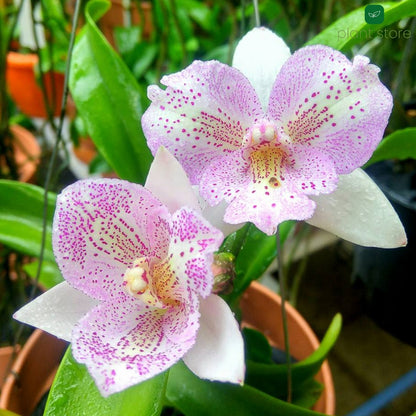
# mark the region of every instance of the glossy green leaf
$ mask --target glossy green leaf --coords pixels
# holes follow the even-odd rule
[[[316,36],[306,43],[307,45],[318,44],[327,45],[339,50],[347,49],[364,39],[370,40],[373,36],[377,35],[378,31],[391,24],[398,21],[403,18],[411,16],[416,16],[416,0],[405,0],[398,2],[376,3],[383,6],[384,10],[384,19],[383,23],[377,24],[370,24],[366,23],[364,14],[365,6],[357,9],[336,21]]]
[[[292,381],[294,391],[299,391],[301,385],[314,377],[320,369],[323,362],[334,345],[341,331],[342,321],[341,315],[337,314],[332,321],[318,349],[313,352],[308,358],[292,365]],[[273,396],[285,398],[287,394],[287,365],[283,364],[270,365],[249,361],[247,364],[246,383],[255,387]]]
[[[121,178],[134,182],[141,183],[145,181],[152,158],[141,129],[141,91],[133,76],[124,63],[111,47],[97,28],[93,20],[101,15],[108,9],[109,3],[102,0],[95,0],[88,3],[86,10],[86,25],[78,36],[76,44],[74,48],[71,67],[70,89],[78,111],[85,123],[87,130],[98,148],[110,165]]]
[[[85,366],[76,362],[72,356],[70,347],[68,349],[59,368],[49,395],[44,416],[68,415],[87,416],[113,416],[117,415],[128,416],[158,416],[161,412],[166,382],[168,373],[163,373],[149,380],[106,398],[102,397]]]
[[[259,278],[276,258],[277,251],[276,246],[276,235],[269,236],[260,231],[253,224],[249,224],[239,230],[236,244],[241,244],[241,248],[238,253],[233,253],[237,256],[235,265],[236,271],[236,278],[234,284],[234,292],[226,298],[230,302],[235,301],[245,291],[252,281]],[[287,221],[279,225],[281,244],[283,244],[296,222],[291,221]]]
[[[47,261],[44,260],[42,263],[42,267],[40,272],[39,279],[38,283],[45,289],[49,289],[60,283],[64,280],[58,267],[56,263],[57,262]],[[39,261],[35,261],[30,263],[23,266],[24,269],[28,275],[34,279],[36,278],[39,265]]]
[[[396,159],[403,160],[411,158],[416,160],[416,128],[408,128],[396,131],[384,138],[375,151],[373,155],[366,165],[367,166],[380,161],[388,159]]]
[[[270,345],[266,337],[260,332],[254,329],[250,328],[244,328],[242,332],[243,333],[245,349],[245,359],[255,362],[269,364],[273,363],[272,358],[272,350]]]
[[[198,378],[181,362],[171,368],[169,376],[166,394],[168,400],[172,404],[187,416],[228,416],[232,415],[245,416],[261,415],[264,416],[298,416],[321,415],[321,414],[286,402],[273,397],[247,385],[242,386],[226,383],[212,382]]]
[[[35,257],[39,256],[41,248],[43,221],[43,209],[44,189],[33,185],[14,181],[4,180],[0,180],[0,242],[22,253]],[[51,238],[52,223],[56,200],[56,195],[50,192],[48,198],[47,221],[47,230],[45,250],[44,256],[46,260],[54,261]]]

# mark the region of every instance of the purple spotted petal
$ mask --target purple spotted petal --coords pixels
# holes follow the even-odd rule
[[[95,299],[104,300],[112,296],[125,296],[121,284],[127,267],[131,267],[134,260],[142,256],[155,255],[158,251],[162,255],[168,240],[167,233],[158,215],[167,215],[167,209],[142,186],[119,180],[111,179],[82,180],[66,188],[58,197],[53,229],[53,244],[56,260],[65,279],[74,287]]]
[[[203,173],[200,184],[200,195],[212,205],[217,205],[223,200],[230,202],[242,192],[243,187],[247,187],[251,180],[249,175],[250,165],[248,160],[244,156],[245,150],[238,150],[215,159],[209,164]]]
[[[341,53],[325,46],[318,45],[302,48],[289,58],[283,66],[277,77],[271,93],[267,117],[279,123],[282,131],[289,136],[292,143],[300,147],[311,146],[329,155],[334,162],[337,173],[348,173],[365,163],[369,158],[382,137],[392,108],[392,98],[390,93],[378,79],[379,68],[370,64],[368,58],[358,55],[352,63]]]
[[[171,243],[169,249],[169,260],[179,280],[179,287],[181,291],[190,290],[203,297],[207,297],[211,292],[213,281],[213,275],[211,269],[213,261],[213,253],[217,251],[223,240],[223,236],[221,232],[213,227],[205,220],[201,216],[196,216],[194,212],[187,208],[183,208],[172,215]]]
[[[104,303],[91,310],[79,323],[73,330],[73,355],[78,362],[86,364],[88,370],[94,379],[102,395],[107,396],[148,379],[168,368],[180,359],[193,345],[198,327],[198,304],[185,307],[173,307],[168,310],[141,307],[133,298],[129,298],[125,301],[118,300],[116,305],[112,303]],[[170,333],[170,337],[166,337],[166,333]],[[172,342],[173,335],[177,338]]]
[[[224,220],[233,224],[241,223],[243,220],[253,222],[260,230],[269,235],[275,234],[278,223],[291,219],[303,220],[311,217],[315,206],[314,202],[304,195],[301,194],[291,193],[281,189],[274,189],[270,190],[269,195],[259,190],[251,183],[249,186],[241,190],[241,195],[230,203],[225,212]]]
[[[161,82],[167,86],[166,90],[162,90],[155,86],[149,87],[148,95],[152,102],[142,119],[142,127],[153,155],[161,145],[165,146],[180,162],[190,177],[191,183],[198,183],[200,175],[206,165],[210,163],[213,158],[227,153],[240,147],[247,130],[262,114],[261,104],[254,89],[246,78],[236,69],[215,61],[205,62],[196,61],[182,71],[162,78]]]

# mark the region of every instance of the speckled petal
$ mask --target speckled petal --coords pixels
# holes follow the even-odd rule
[[[223,200],[230,202],[240,194],[244,188],[248,186],[251,179],[249,175],[250,169],[250,165],[248,160],[245,156],[245,150],[238,150],[223,156],[212,161],[207,167],[201,177],[199,190],[202,197],[212,206],[219,204]]]
[[[240,70],[249,80],[255,89],[262,104],[264,111],[267,109],[270,93],[276,77],[285,61],[291,56],[290,51],[288,47],[282,39],[270,30],[264,27],[255,28],[248,32],[238,43],[234,53],[232,66]]]
[[[297,155],[297,164],[291,162],[294,158],[279,146],[270,144],[263,144],[246,151],[235,152],[220,159],[216,159],[205,171],[201,181],[201,194],[209,203],[214,204],[223,199],[230,203],[225,212],[224,220],[232,224],[238,224],[249,221],[253,222],[259,229],[270,235],[274,233],[278,224],[283,221],[291,219],[296,220],[304,220],[312,216],[315,203],[306,196],[320,192],[329,192],[335,188],[337,180],[334,169],[330,170],[331,164],[324,165],[325,156],[312,149],[308,149]],[[320,169],[323,164],[325,169]]]
[[[85,295],[84,293],[69,286],[67,282],[62,282],[41,295],[17,311],[13,316],[14,319],[29,325],[39,328],[56,336],[70,342],[72,330],[76,324],[87,312],[98,304],[97,301]]]
[[[349,173],[366,162],[382,138],[392,107],[392,98],[390,93],[378,79],[379,68],[370,64],[368,58],[357,55],[352,63],[341,53],[325,46],[317,45],[300,49],[287,60],[278,75],[270,96],[268,111],[268,118],[282,124],[284,131],[290,138],[292,143],[299,146],[311,146],[324,152],[331,157],[339,174]]]
[[[301,220],[307,219],[311,217],[314,211],[315,203],[310,199],[307,196],[279,188],[270,190],[270,195],[266,195],[262,190],[250,184],[246,189],[242,189],[240,196],[231,202],[227,208],[225,213],[224,220],[233,224],[237,224],[243,221],[249,221],[255,224],[260,230],[269,235],[273,235],[276,231],[277,225],[284,221],[292,219]]]
[[[207,297],[211,292],[213,281],[213,277],[211,267],[213,260],[213,253],[218,250],[223,240],[223,236],[221,232],[215,228],[199,215],[187,208],[183,208],[172,215],[171,243],[169,249],[169,261],[179,280],[179,287],[182,292],[189,289],[203,297]]]
[[[167,86],[166,91],[154,86],[149,87],[148,96],[153,102],[142,117],[142,126],[150,148],[154,155],[161,145],[165,146],[180,162],[190,177],[191,183],[195,184],[199,182],[199,177],[205,166],[214,158],[222,155],[240,147],[246,131],[257,118],[261,117],[262,113],[261,105],[254,89],[246,78],[236,69],[215,61],[204,62],[196,61],[182,71],[162,78],[161,83]]]
[[[140,307],[133,297],[126,301],[118,303],[116,308],[114,304],[102,304],[93,309],[74,329],[72,341],[74,358],[79,362],[86,364],[88,370],[94,379],[101,393],[105,397],[148,379],[164,371],[180,359],[194,345],[199,314],[197,306],[193,311],[189,306],[187,315],[173,307],[169,310]],[[165,334],[177,330],[181,330],[189,325],[192,329],[183,336],[178,332],[176,342],[172,342]]]
[[[407,241],[405,232],[399,218],[390,203],[375,183],[360,168],[349,174],[340,176],[337,190],[329,195],[321,195],[312,197],[316,202],[317,206],[314,215],[308,222],[313,225],[322,228],[356,244],[367,246],[385,248],[393,248],[406,245]]]
[[[228,305],[218,296],[212,295],[201,301],[200,310],[201,314],[200,325],[195,345],[187,353],[183,359],[185,363],[195,374],[201,378],[217,381],[228,382],[239,384],[243,384],[245,371],[244,352],[244,342],[236,320]]]
[[[56,260],[64,277],[70,285],[99,300],[105,300],[112,296],[125,296],[121,286],[126,267],[131,267],[135,259],[142,256],[151,255],[149,238],[163,244],[167,244],[168,238],[164,235],[155,240],[154,236],[163,232],[163,226],[149,225],[159,220],[159,216],[168,215],[167,209],[142,186],[115,179],[95,179],[80,181],[66,188],[58,197],[53,226],[53,244]],[[152,252],[163,251],[168,247],[153,247]]]
[[[198,199],[183,168],[179,163],[167,149],[162,146],[157,151],[155,158],[150,168],[146,181],[145,188],[149,190],[168,208],[170,213],[172,213],[184,206],[190,207],[198,211],[200,210]]]

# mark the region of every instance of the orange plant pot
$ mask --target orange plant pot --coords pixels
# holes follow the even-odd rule
[[[46,118],[47,113],[41,88],[36,81],[35,72],[35,66],[38,62],[38,56],[35,54],[22,54],[14,52],[8,52],[7,59],[6,78],[8,89],[13,100],[22,112],[28,116]],[[64,74],[53,72],[49,72],[44,75],[44,81],[49,104],[53,105],[52,112],[55,117],[60,115],[64,84]]]
[[[280,349],[284,349],[284,344],[283,325],[281,316],[281,298],[276,294],[257,282],[253,282],[244,294],[240,304],[242,311],[244,325],[254,328],[262,332],[269,340],[272,345]],[[319,342],[316,336],[310,327],[301,315],[290,304],[286,304],[286,309],[288,317],[288,326],[290,343],[291,355],[298,360],[305,359],[315,350],[319,347]],[[313,408],[313,410],[329,415],[334,415],[335,411],[335,391],[332,376],[328,362],[325,361],[317,375],[316,379],[324,385],[324,389],[320,398]]]
[[[11,360],[13,359],[14,352],[14,348],[11,346],[0,347],[0,391],[1,391],[3,384],[8,372]],[[17,352],[20,348],[17,348],[16,351]]]
[[[33,178],[40,160],[41,153],[41,149],[35,137],[32,133],[21,126],[17,125],[11,125],[10,130],[13,136],[13,146],[15,161],[17,168],[19,179],[22,182],[30,182]],[[0,168],[4,167],[5,163],[2,155],[0,158]]]
[[[30,416],[36,407],[43,395],[49,390],[59,365],[62,356],[68,344],[66,342],[38,329],[32,334],[20,352],[5,383],[1,392],[0,401],[0,407],[15,412],[22,416]]]

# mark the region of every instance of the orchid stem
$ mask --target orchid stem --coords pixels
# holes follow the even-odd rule
[[[286,282],[283,263],[283,247],[281,243],[280,237],[279,226],[276,233],[277,257],[281,300],[281,307],[283,327],[284,337],[284,345],[286,357],[287,369],[287,400],[290,404],[292,400],[292,369],[290,349],[289,342],[289,334],[287,322],[286,305],[287,294],[286,293]]]
[[[254,10],[255,17],[256,27],[260,27],[261,26],[260,19],[259,9],[258,4],[258,0],[253,0]]]

